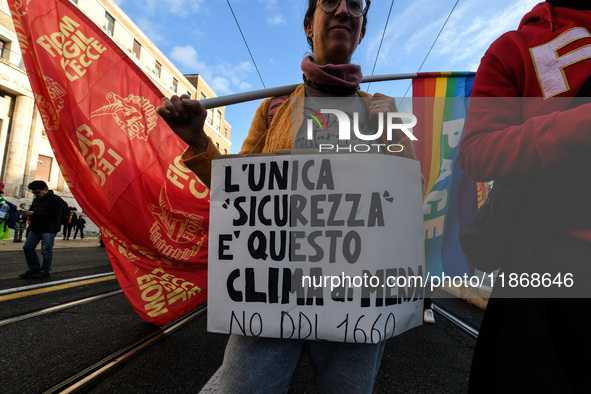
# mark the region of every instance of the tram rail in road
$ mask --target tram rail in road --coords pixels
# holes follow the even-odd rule
[[[5,319],[0,321],[0,326],[6,325],[18,322],[32,318],[48,314],[53,313],[76,306],[95,301],[108,297],[119,294],[123,292],[122,290],[117,290],[112,292],[111,292],[90,297],[65,303],[33,312]]]
[[[102,360],[44,392],[44,394],[65,393],[82,393],[107,378],[108,376],[139,355],[143,352],[185,326],[196,318],[202,315],[206,310],[206,305],[205,303],[183,317],[162,327],[156,332],[143,338],[136,342],[108,356]]]
[[[142,353],[158,343],[168,336],[171,335],[205,313],[207,309],[206,305],[204,304],[185,316],[167,325],[162,327],[156,332],[143,338],[132,344],[108,356],[102,360],[44,392],[43,394],[68,393],[83,393],[102,381]],[[433,309],[451,323],[458,328],[472,337],[477,338],[478,334],[477,330],[449,312],[434,304]],[[219,373],[219,369],[201,390],[202,393],[211,391],[211,385],[215,385]]]
[[[206,305],[202,306],[178,320],[163,327],[104,358],[100,361],[56,385],[44,393],[77,393],[86,392],[102,382],[122,367],[135,359],[144,352],[187,325],[200,316],[204,316]],[[53,313],[69,308],[93,302],[122,293],[121,289],[69,302],[31,313],[0,320],[0,327],[19,321]],[[53,289],[57,289],[61,286],[79,283],[84,281],[108,278],[113,272],[75,278],[59,281],[49,282],[14,288],[0,291],[0,297],[8,296],[16,294],[24,294],[31,291]],[[434,311],[474,339],[478,336],[478,331],[454,315],[437,305],[433,305]],[[210,381],[215,381],[216,374],[214,374]],[[207,383],[202,390],[207,389]]]
[[[115,280],[114,272],[107,272],[109,273],[104,273],[66,279],[57,281],[53,281],[32,285],[0,290],[0,302],[18,298],[60,290],[110,280]]]
[[[100,361],[47,390],[43,394],[66,393],[81,393],[87,391],[104,380],[119,369],[150,348],[160,342],[166,337],[171,335],[205,313],[208,307],[204,304],[185,316],[161,328],[156,332],[145,337],[126,347],[111,354]],[[121,293],[121,290],[111,292],[67,303],[25,315],[0,321],[0,326],[64,309]],[[474,338],[478,337],[478,331],[460,319],[444,309],[434,304],[433,309],[443,317],[464,332]],[[215,385],[219,370],[201,390],[202,393],[211,391],[211,384]]]
[[[469,335],[476,339],[478,338],[479,331],[444,309],[432,303],[432,309],[437,312],[447,320],[460,329]]]

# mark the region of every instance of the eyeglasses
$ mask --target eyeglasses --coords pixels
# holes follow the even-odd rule
[[[36,191],[31,191],[32,194],[37,195],[41,194],[43,191],[44,190],[38,190]]]
[[[346,0],[348,12],[351,17],[358,18],[367,14],[371,1],[369,0]],[[327,13],[330,13],[336,10],[340,5],[342,0],[319,0],[319,5],[322,10]]]

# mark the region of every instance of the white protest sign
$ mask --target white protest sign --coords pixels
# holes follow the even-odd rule
[[[208,331],[239,335],[362,343],[375,343],[399,334],[422,323],[423,289],[418,278],[425,274],[421,180],[419,161],[384,154],[296,154],[247,157],[231,157],[213,160],[209,244],[208,301]]]

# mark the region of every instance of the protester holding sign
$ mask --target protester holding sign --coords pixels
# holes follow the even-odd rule
[[[319,0],[309,0],[303,26],[314,55],[305,58],[301,64],[305,82],[283,101],[275,99],[267,99],[259,107],[240,153],[273,153],[280,149],[291,149],[299,147],[293,144],[296,134],[305,127],[302,113],[293,113],[293,108],[303,111],[302,105],[291,105],[298,99],[313,97],[368,97],[366,103],[359,108],[371,117],[383,112],[396,112],[395,101],[385,95],[377,94],[373,97],[357,89],[362,77],[360,66],[351,64],[352,56],[365,35],[369,0],[347,0],[343,1]],[[329,392],[337,389],[342,392],[368,393],[372,391],[384,347],[384,341],[377,344],[362,344],[251,337],[231,335],[227,347],[223,365],[221,371],[220,388],[222,392],[285,392],[299,357],[306,346],[316,374],[316,384],[318,392]],[[178,135],[189,145],[183,156],[184,163],[198,175],[205,184],[210,185],[212,160],[219,153],[202,129],[208,113],[199,102],[182,95],[163,100],[163,107],[158,108],[158,112]],[[399,133],[389,142],[401,145],[398,155],[414,158],[414,151],[409,137]]]
[[[591,341],[588,331],[591,320],[591,306],[589,288],[591,245],[591,212],[588,202],[591,184],[587,181],[591,168],[590,98],[591,94],[591,5],[585,1],[549,0],[535,6],[522,20],[518,30],[506,33],[494,42],[483,57],[475,79],[465,133],[460,147],[459,162],[466,174],[478,181],[496,180],[493,189],[518,191],[522,198],[511,207],[503,203],[495,214],[510,219],[511,224],[501,230],[509,235],[502,243],[496,242],[496,248],[509,251],[509,257],[498,262],[501,268],[482,323],[472,365],[469,392],[588,392],[589,388],[586,359],[591,351]],[[493,242],[504,238],[500,233]]]

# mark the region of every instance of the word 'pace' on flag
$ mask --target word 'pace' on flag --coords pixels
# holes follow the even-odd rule
[[[445,73],[420,73],[413,81],[413,114],[424,121],[418,123],[413,131],[418,140],[414,144],[416,154],[420,161],[426,188],[423,205],[425,229],[425,247],[427,270],[431,276],[440,276],[443,272],[461,276],[466,273],[473,274],[473,268],[465,256],[460,246],[458,234],[460,228],[477,210],[479,200],[483,199],[481,187],[479,196],[476,183],[465,176],[457,164],[457,156],[475,73],[463,72],[449,72]]]
[[[31,86],[51,145],[70,190],[87,215],[99,226],[118,281],[135,310],[143,319],[158,325],[166,324],[180,317],[204,302],[207,294],[207,235],[209,219],[209,191],[180,160],[185,145],[157,115],[155,110],[163,95],[127,54],[107,35],[67,0],[8,1]]]

